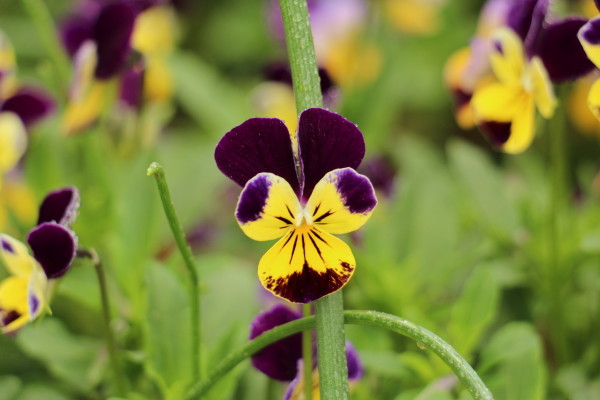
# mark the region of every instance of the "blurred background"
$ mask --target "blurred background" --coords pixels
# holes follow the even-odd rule
[[[558,87],[559,112],[550,122],[539,118],[534,145],[521,155],[507,155],[493,150],[476,128],[463,130],[455,122],[453,97],[444,80],[445,63],[455,51],[468,45],[477,28],[482,0],[330,0],[332,12],[313,16],[319,62],[327,73],[326,106],[356,123],[365,136],[368,151],[360,171],[370,176],[378,191],[379,204],[367,226],[349,237],[357,262],[356,274],[344,290],[345,308],[388,312],[420,324],[452,344],[474,367],[499,400],[600,399],[600,124],[580,110],[590,111],[575,96],[577,83],[565,83]],[[122,350],[132,399],[179,399],[189,375],[188,282],[159,201],[154,180],[145,176],[150,161],[159,161],[165,168],[175,206],[195,254],[202,287],[203,371],[208,372],[216,363],[247,340],[250,321],[259,312],[280,301],[262,289],[256,275],[258,260],[271,244],[247,239],[232,216],[240,189],[219,172],[213,160],[214,146],[227,131],[253,116],[280,117],[294,130],[293,97],[285,70],[287,61],[276,4],[266,0],[139,2],[140,11],[155,7],[167,9],[169,23],[150,21],[157,42],[167,42],[156,54],[137,44],[125,62],[130,71],[144,61],[144,99],[128,103],[121,86],[125,75],[111,76],[106,98],[95,117],[69,127],[69,109],[86,87],[75,72],[85,70],[58,40],[72,16],[93,19],[93,4],[63,0],[44,1],[52,19],[35,18],[36,0],[0,3],[0,29],[15,48],[18,82],[45,90],[55,101],[55,111],[28,129],[28,148],[17,168],[5,173],[0,194],[1,230],[23,240],[37,219],[37,205],[49,190],[72,184],[81,189],[81,212],[74,227],[80,246],[97,249],[107,270],[114,316],[112,323]],[[102,399],[113,393],[102,330],[100,299],[92,266],[79,260],[54,289],[50,314],[10,336],[0,335],[0,400]],[[451,372],[434,354],[403,337],[371,328],[347,326],[347,334],[361,356],[366,375],[352,388],[352,399],[438,400],[471,398]],[[279,399],[286,384],[271,382],[246,361],[209,393],[208,399]],[[559,194],[553,188],[549,132],[558,124],[566,129],[564,184]],[[555,1],[552,8],[557,15],[587,15],[591,2]],[[158,96],[151,96],[151,82],[158,83]]]

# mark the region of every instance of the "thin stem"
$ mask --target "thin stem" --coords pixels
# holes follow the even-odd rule
[[[280,7],[283,21],[286,43],[292,76],[293,86],[297,109],[298,113],[308,108],[315,107],[322,107],[322,96],[320,88],[320,81],[316,59],[307,5],[305,0],[279,0]]]
[[[60,77],[61,84],[65,85],[69,82],[71,74],[71,64],[61,46],[56,27],[48,8],[43,0],[22,0],[23,5],[37,29],[38,35],[55,67]]]
[[[312,391],[313,355],[312,334],[312,330],[304,330],[302,333],[303,356],[304,384],[304,396],[305,400],[312,400]],[[303,317],[309,317],[312,315],[311,304],[302,304]]]
[[[104,328],[111,367],[113,371],[114,379],[118,395],[123,397],[126,393],[125,375],[123,372],[114,335],[111,326],[111,316],[108,290],[103,266],[97,252],[93,249],[83,249],[79,248],[76,253],[77,257],[82,258],[88,258],[94,266],[97,276],[100,290],[102,306]]]
[[[192,347],[192,372],[193,382],[199,381],[200,377],[200,309],[199,280],[192,252],[186,240],[184,232],[177,216],[172,202],[163,167],[158,162],[152,162],[147,171],[147,176],[154,175],[164,210],[178,248],[183,258],[190,278],[189,293],[191,304],[191,325]]]
[[[322,96],[308,10],[306,0],[279,0],[283,22],[298,114],[309,107],[322,107]],[[347,399],[349,395],[343,319],[343,305],[342,292],[338,291],[317,301],[315,314],[317,322],[316,326],[318,346],[318,362],[321,398],[328,399]]]
[[[424,328],[398,317],[383,313],[371,311],[345,311],[343,314],[345,323],[383,328],[396,332],[417,342],[421,348],[428,349],[441,358],[444,363],[450,367],[475,400],[493,400],[492,394],[474,370],[459,353],[441,338]],[[304,330],[309,330],[315,327],[315,317],[311,316],[290,322],[267,331],[255,339],[250,341],[240,349],[226,357],[214,368],[209,376],[191,388],[186,398],[188,400],[198,399],[209,391],[218,381],[223,376],[244,360],[267,346],[279,340]]]

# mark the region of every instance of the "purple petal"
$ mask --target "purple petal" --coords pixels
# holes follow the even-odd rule
[[[69,229],[61,225],[50,222],[45,222],[30,231],[27,240],[32,250],[35,259],[39,262],[48,278],[58,278],[67,272],[75,256],[76,248],[76,239]]]
[[[592,71],[595,67],[593,63],[589,60],[577,36],[579,29],[588,21],[583,18],[570,18],[554,23],[543,29],[536,51],[542,60],[548,72],[550,79],[554,82],[559,82],[576,79]],[[596,43],[600,40],[599,29],[596,33]]]
[[[394,191],[394,183],[396,175],[396,169],[392,162],[386,157],[380,156],[369,160],[365,163],[363,163],[359,171],[368,177],[375,189],[383,193],[385,197],[390,198]]]
[[[6,100],[2,105],[0,111],[9,111],[18,115],[26,127],[35,123],[41,119],[47,116],[55,110],[55,103],[49,95],[40,90],[31,88],[22,88],[14,95]]]
[[[77,216],[80,203],[80,197],[77,188],[73,187],[66,187],[52,192],[47,195],[40,206],[38,222],[36,223],[39,225],[45,222],[54,222],[67,227],[71,226]]]
[[[124,2],[112,2],[104,7],[100,13],[94,27],[93,36],[97,46],[98,62],[96,69],[95,74],[98,79],[107,79],[118,73],[123,67],[128,57],[130,50],[130,41],[134,26],[135,18],[135,14],[132,8]]]
[[[296,376],[297,370],[297,362],[302,356],[302,336],[298,333],[276,342],[266,347],[251,357],[253,366],[270,378],[282,381],[290,381]],[[255,317],[251,324],[250,335],[249,339],[254,339],[264,332],[283,324],[301,318],[300,314],[283,305],[279,304],[268,310],[261,313]]]
[[[137,109],[141,106],[143,90],[144,72],[143,68],[136,66],[127,70],[123,75],[121,81],[120,93],[119,98],[124,105],[133,109]]]
[[[282,400],[291,400],[295,390],[298,385],[304,378],[303,360],[301,359],[297,361],[297,366],[296,368],[298,372],[294,378],[287,387]]]
[[[348,374],[348,379],[354,381],[358,380],[362,377],[364,372],[362,364],[359,357],[358,353],[350,341],[346,341],[346,354]]]
[[[549,0],[539,0],[536,5],[534,9],[533,13],[531,17],[530,26],[526,36],[523,41],[524,43],[524,48],[525,52],[528,56],[532,56],[538,44],[540,37],[546,18],[548,11],[548,4]]]
[[[335,169],[348,167],[356,169],[364,157],[365,145],[363,136],[357,126],[340,115],[320,108],[311,108],[302,112],[299,119],[298,137],[304,178],[304,184],[302,194],[303,201],[309,198],[315,186],[325,174]]]
[[[547,0],[513,0],[513,5],[508,13],[507,21],[507,25],[515,31],[520,37],[524,41],[527,36],[531,26],[534,13],[538,2],[547,2]]]
[[[99,0],[87,0],[80,3],[75,12],[61,23],[59,28],[61,41],[66,50],[72,59],[85,41],[93,39],[93,27],[100,11],[102,6]]]
[[[600,18],[594,18],[588,22],[588,24],[585,29],[581,31],[582,39],[589,43],[593,45],[600,45]]]
[[[270,172],[287,180],[296,193],[299,193],[299,184],[296,172],[290,135],[283,121],[273,118],[253,118],[234,128],[223,137],[217,146],[215,152],[215,160],[220,171],[242,187],[252,178],[260,172]]]

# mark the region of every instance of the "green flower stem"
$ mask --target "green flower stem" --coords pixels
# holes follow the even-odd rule
[[[79,248],[76,253],[77,257],[82,258],[88,258],[94,266],[97,275],[101,297],[104,327],[110,364],[113,372],[116,389],[119,396],[124,396],[126,393],[126,384],[124,379],[125,375],[123,372],[114,335],[110,325],[112,317],[111,316],[108,290],[103,266],[97,252],[93,249],[83,249]]]
[[[420,348],[429,349],[444,361],[453,371],[475,400],[493,400],[493,396],[467,361],[462,358],[458,352],[442,339],[426,329],[401,318],[383,313],[371,311],[345,311],[343,315],[345,323],[383,328],[396,332],[417,342]],[[304,330],[309,330],[315,327],[315,317],[311,316],[290,322],[265,332],[260,336],[250,341],[239,350],[226,357],[214,368],[209,376],[191,388],[186,398],[188,400],[198,399],[209,391],[220,378],[244,360],[267,346],[281,339]],[[332,396],[326,399],[337,399]]]
[[[304,330],[302,333],[303,371],[304,375],[304,400],[312,400],[312,384],[313,362],[312,330]],[[310,317],[312,314],[311,303],[301,305],[302,307],[303,317]]]
[[[306,0],[279,0],[292,76],[293,86],[298,114],[309,107],[322,107],[322,96],[308,10]],[[321,398],[326,399],[347,399],[349,395],[343,319],[343,307],[342,292],[338,291],[317,301],[315,314],[317,322],[316,326],[318,346],[318,358]]]
[[[38,32],[38,35],[55,67],[57,70],[62,85],[67,85],[71,78],[71,64],[62,48],[57,29],[52,17],[46,5],[43,0],[22,0],[23,6],[33,22]]]
[[[183,258],[190,278],[189,293],[191,304],[191,325],[192,347],[192,372],[193,382],[197,382],[200,378],[200,313],[199,280],[192,252],[186,240],[184,232],[177,216],[172,202],[163,167],[158,162],[152,162],[147,171],[147,176],[154,175],[166,217],[168,221],[179,250]]]
[[[318,70],[306,0],[279,0],[280,7],[282,16],[289,61],[292,75],[293,87],[298,114],[307,108],[316,107],[322,107],[322,96],[320,88],[320,79],[318,74]]]

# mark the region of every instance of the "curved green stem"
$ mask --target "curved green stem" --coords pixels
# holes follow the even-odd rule
[[[76,253],[77,257],[82,258],[88,258],[94,266],[97,275],[101,297],[102,310],[103,314],[103,322],[109,356],[109,361],[113,372],[116,389],[119,396],[124,396],[126,393],[125,375],[123,372],[118,354],[117,344],[112,330],[110,325],[111,317],[108,289],[103,266],[97,252],[93,249],[85,249],[79,248]]]
[[[417,342],[421,348],[429,349],[444,361],[454,372],[475,400],[493,400],[493,395],[467,361],[451,346],[438,336],[424,328],[404,319],[384,313],[371,311],[344,311],[344,323],[384,328],[396,332]],[[241,362],[270,344],[288,336],[305,330],[312,329],[315,325],[315,317],[311,316],[290,322],[267,331],[224,359],[214,368],[208,377],[191,388],[186,398],[188,400],[200,398],[222,377]]]
[[[191,305],[191,326],[192,348],[192,372],[193,382],[197,382],[200,378],[200,311],[199,280],[192,252],[186,240],[184,232],[175,211],[168,186],[166,181],[164,169],[159,163],[153,161],[147,170],[147,176],[154,175],[165,213],[177,245],[183,259],[190,278],[189,293]]]

